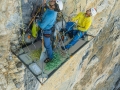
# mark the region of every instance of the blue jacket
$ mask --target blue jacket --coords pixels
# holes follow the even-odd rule
[[[47,30],[52,28],[56,20],[57,16],[57,12],[56,12],[53,10],[47,9],[44,14],[43,13],[42,20],[41,21],[37,21],[38,26],[43,30]]]

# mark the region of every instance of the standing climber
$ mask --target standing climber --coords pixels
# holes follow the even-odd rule
[[[51,44],[50,37],[52,30],[51,29],[53,26],[56,20],[57,16],[57,12],[58,12],[63,9],[63,5],[62,1],[58,1],[56,0],[56,2],[54,1],[49,1],[49,9],[46,10],[42,17],[42,20],[41,21],[39,20],[36,21],[37,25],[40,27],[43,32],[44,45],[46,49],[48,56],[48,57],[44,62],[46,63],[53,59],[53,53]]]
[[[64,46],[61,47],[63,50],[71,48],[74,44],[76,44],[79,39],[82,38],[91,25],[92,21],[91,16],[95,16],[97,13],[96,9],[94,8],[92,8],[88,10],[87,9],[86,13],[81,12],[74,17],[73,16],[72,21],[73,22],[67,23],[72,25],[72,29],[71,27],[72,31],[71,29],[70,31],[74,37],[73,38],[67,45],[66,44],[64,48]]]

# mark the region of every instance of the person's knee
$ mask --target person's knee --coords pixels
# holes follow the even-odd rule
[[[73,41],[78,41],[80,38],[80,36],[76,35],[75,37],[74,35]]]
[[[52,48],[50,43],[46,44],[45,43],[45,48],[48,49]]]

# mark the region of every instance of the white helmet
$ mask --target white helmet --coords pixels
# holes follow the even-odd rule
[[[56,2],[58,5],[60,10],[64,9],[63,8],[63,2],[60,0],[56,0]]]
[[[91,15],[94,16],[97,14],[97,10],[95,8],[91,8]]]

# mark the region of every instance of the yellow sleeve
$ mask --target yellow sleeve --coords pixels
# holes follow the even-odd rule
[[[87,21],[85,27],[77,27],[78,30],[83,31],[83,32],[88,30],[91,25],[91,21],[88,22]]]
[[[82,13],[77,14],[74,18],[73,16],[72,21],[73,22],[77,21]]]

